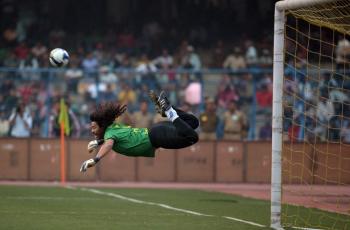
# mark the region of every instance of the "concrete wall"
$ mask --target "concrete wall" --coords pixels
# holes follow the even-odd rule
[[[184,149],[172,150],[158,149],[155,158],[138,158],[128,157],[118,154],[109,154],[95,167],[90,169],[84,174],[79,172],[80,165],[83,161],[92,157],[86,152],[87,140],[67,140],[66,150],[67,154],[66,161],[66,173],[68,181],[142,181],[165,182],[190,182],[249,183],[269,183],[271,174],[271,142],[200,142],[193,146]],[[284,143],[283,162],[283,182],[297,184],[350,184],[350,145],[324,144],[312,145],[305,143]],[[0,180],[29,180],[58,181],[60,176],[60,142],[56,139],[16,139],[6,138],[0,140]]]

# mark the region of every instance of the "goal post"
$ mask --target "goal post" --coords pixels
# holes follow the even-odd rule
[[[290,174],[288,183],[295,181],[300,185],[304,185],[311,188],[315,180],[324,181],[323,185],[335,184],[350,189],[350,180],[345,179],[350,176],[350,150],[349,145],[344,144],[340,138],[329,138],[330,129],[336,129],[339,135],[341,127],[333,127],[329,121],[322,123],[315,117],[310,118],[316,127],[311,141],[307,139],[305,132],[310,132],[305,122],[307,115],[306,107],[317,109],[318,98],[328,100],[329,94],[334,88],[327,88],[327,97],[320,93],[315,93],[313,102],[304,99],[300,92],[285,92],[285,81],[289,84],[294,84],[303,95],[315,89],[307,89],[305,82],[298,85],[297,75],[302,76],[303,81],[311,81],[310,85],[320,87],[324,72],[341,76],[342,82],[337,86],[332,86],[350,97],[350,91],[344,90],[345,80],[349,80],[350,63],[346,60],[341,74],[337,73],[336,49],[337,36],[350,37],[350,0],[286,0],[275,3],[274,28],[273,92],[272,137],[271,176],[271,205],[270,226],[274,229],[283,229],[282,212],[283,176],[284,158],[283,153],[287,151],[291,152],[291,156],[287,156],[289,163]],[[336,229],[336,226],[340,226],[344,229],[350,228],[350,216],[348,222],[340,215],[324,218],[335,222],[324,226],[319,219],[316,225],[310,222],[312,214],[308,214],[309,223],[304,224],[309,228]],[[289,104],[292,116],[290,123],[297,131],[292,128],[290,133],[286,133],[286,127],[284,119],[288,119],[285,113],[286,96],[292,99],[292,105]],[[284,141],[297,142],[301,145],[300,150],[295,150],[293,146],[284,147]],[[349,119],[349,131],[350,129],[350,119],[343,114],[337,115],[340,126],[344,125],[343,120]],[[294,71],[291,75],[292,80],[285,80],[286,71],[285,66]],[[319,138],[317,132],[323,124],[326,137]],[[287,18],[290,14],[296,22],[293,26],[287,25]],[[325,174],[317,174],[316,169],[319,165],[325,168]],[[346,105],[344,101],[337,101],[333,103],[341,104],[342,113]],[[287,51],[286,43],[291,43],[295,50]],[[302,218],[294,217],[299,220],[287,225],[292,228],[294,224],[298,224]],[[319,157],[319,162],[315,162],[319,151],[326,156]],[[295,170],[299,170],[299,175],[295,175]],[[292,31],[292,35],[288,35],[288,30]],[[286,56],[291,60],[289,65]],[[296,159],[302,159],[297,162],[292,162]],[[298,210],[298,214],[302,215],[303,212]],[[301,116],[294,120],[298,114]],[[333,170],[336,175],[332,177]],[[331,145],[339,145],[335,148]],[[329,150],[333,148],[339,151]],[[336,160],[331,159],[336,156]],[[294,226],[302,228],[304,226]]]
[[[282,128],[283,122],[283,108],[282,103],[283,97],[283,86],[284,64],[284,31],[285,11],[277,9],[277,4],[276,2],[275,12],[274,35],[274,46],[273,69],[273,104],[272,127],[272,147],[271,180],[271,227],[275,229],[281,229],[281,195],[282,170],[281,166],[282,162],[281,158],[282,156],[282,138],[283,132]]]

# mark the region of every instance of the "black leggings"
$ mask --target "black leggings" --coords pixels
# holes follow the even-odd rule
[[[199,122],[197,118],[193,115],[184,112],[176,108],[174,108],[179,116],[179,118],[175,119],[174,122],[169,121],[165,121],[154,124],[151,128],[149,134],[150,140],[152,144],[155,148],[178,149],[187,147],[194,144],[198,141],[198,135],[194,130],[199,126]]]

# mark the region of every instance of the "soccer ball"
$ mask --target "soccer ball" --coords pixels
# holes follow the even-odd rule
[[[52,65],[56,67],[62,67],[68,64],[69,60],[69,55],[67,51],[61,48],[54,48],[50,53],[49,60]]]

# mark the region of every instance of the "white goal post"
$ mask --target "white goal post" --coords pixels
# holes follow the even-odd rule
[[[271,227],[274,229],[283,229],[281,223],[281,214],[282,180],[282,163],[283,119],[283,86],[284,62],[285,20],[286,22],[285,11],[295,9],[331,2],[335,2],[335,0],[285,0],[277,2],[275,6],[274,25],[274,50],[273,73],[273,104],[272,133],[272,154],[271,177]]]

